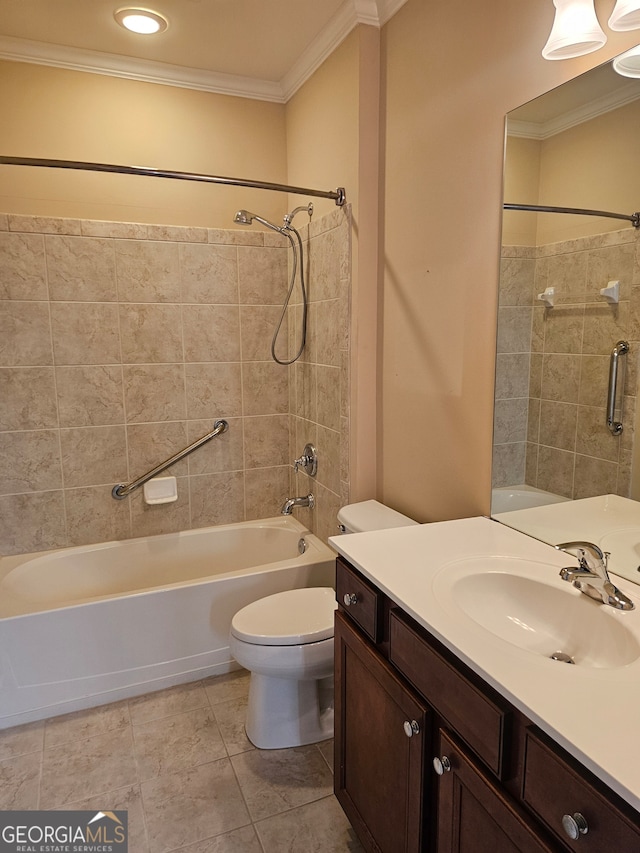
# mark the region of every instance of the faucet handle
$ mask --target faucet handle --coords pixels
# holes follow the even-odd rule
[[[599,569],[605,572],[610,554],[601,550],[598,546],[590,542],[578,541],[565,542],[553,546],[558,550],[565,552],[577,558],[581,568],[590,570]]]
[[[304,448],[302,456],[295,460],[294,461],[294,466],[296,473],[302,468],[309,476],[314,477],[317,473],[318,461],[316,448],[311,443],[307,443]]]

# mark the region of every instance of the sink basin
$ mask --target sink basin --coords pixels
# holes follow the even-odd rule
[[[613,668],[627,665],[640,658],[640,643],[624,619],[630,615],[594,601],[558,578],[559,568],[552,565],[519,559],[496,557],[460,561],[446,565],[434,579],[433,590],[437,599],[454,618],[464,618],[504,641],[523,650],[555,661],[599,668]]]

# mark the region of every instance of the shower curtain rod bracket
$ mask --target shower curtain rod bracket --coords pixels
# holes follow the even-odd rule
[[[324,191],[282,184],[178,171],[162,170],[148,167],[119,165],[78,161],[4,156],[0,155],[0,164],[9,165],[30,166],[135,175],[228,185],[270,190],[323,198],[334,199],[337,206],[343,206],[346,202],[346,192],[344,186],[331,191]]]

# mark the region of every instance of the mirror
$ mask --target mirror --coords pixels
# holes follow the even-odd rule
[[[594,215],[504,210],[503,221],[494,428],[492,517],[553,544],[575,538],[597,542],[615,529],[633,530],[616,549],[609,542],[613,562],[636,582],[640,581],[640,437],[635,441],[640,340],[640,230],[630,220]],[[637,167],[637,130],[640,125],[640,80],[621,76],[607,62],[508,114],[504,185],[504,204],[555,206],[618,213],[628,217],[640,210],[640,171]]]

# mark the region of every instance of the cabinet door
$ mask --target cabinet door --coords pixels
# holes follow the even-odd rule
[[[438,778],[438,806],[437,853],[551,853],[558,850],[557,846],[550,846],[529,823],[527,819],[497,786],[472,761],[465,753],[444,731],[440,730],[435,754],[444,764],[443,772]]]
[[[422,850],[422,833],[429,831],[424,816],[424,778],[427,743],[426,707],[400,679],[389,665],[349,622],[343,614],[337,612],[335,635],[336,672],[335,676],[335,793],[365,848],[376,853],[417,853]]]

